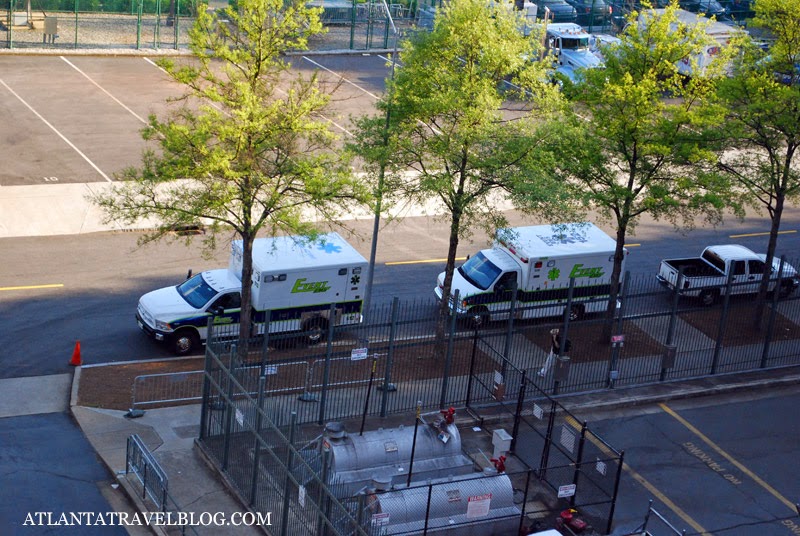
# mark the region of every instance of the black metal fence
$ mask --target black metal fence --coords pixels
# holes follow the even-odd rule
[[[468,318],[449,317],[444,339],[436,339],[437,307],[430,301],[400,304],[397,299],[369,310],[368,322],[355,326],[329,327],[325,344],[307,347],[303,333],[275,334],[239,343],[236,330],[213,329],[207,345],[201,441],[252,508],[286,503],[288,533],[318,532],[323,525],[333,534],[366,533],[372,530],[358,510],[328,489],[318,467],[306,462],[299,452],[313,437],[303,437],[296,425],[362,417],[383,417],[420,408],[434,411],[451,406],[468,408],[478,421],[492,416],[513,423],[513,454],[531,470],[533,485],[543,486],[566,507],[575,506],[597,526],[610,531],[623,455],[594,434],[588,426],[563,408],[551,395],[617,388],[798,364],[800,360],[800,298],[771,296],[761,310],[760,320],[756,322],[757,305],[751,294],[738,295],[736,291],[753,290],[731,281],[716,306],[702,306],[697,299],[664,290],[649,279],[627,279],[613,320],[601,313],[571,322],[569,313],[577,303],[566,299],[555,306],[564,316],[521,320],[542,311],[512,303],[513,318],[472,327]],[[550,329],[559,328],[572,342],[572,349],[548,369],[544,367],[550,348]],[[294,515],[294,508],[302,509],[300,495],[322,509],[313,514]]]

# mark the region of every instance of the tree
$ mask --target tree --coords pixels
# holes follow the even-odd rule
[[[767,212],[771,223],[764,270],[757,299],[755,322],[760,325],[776,250],[783,212],[787,200],[800,198],[800,172],[795,156],[800,143],[800,10],[798,2],[785,0],[759,0],[755,5],[755,17],[751,24],[763,28],[776,37],[768,55],[749,40],[743,43],[743,52],[737,60],[734,75],[720,85],[719,93],[729,112],[722,134],[731,149],[720,156],[720,168],[728,174],[742,190],[742,200],[751,206]]]
[[[306,48],[308,37],[321,32],[320,9],[309,9],[302,0],[238,0],[235,7],[228,7],[219,14],[208,13],[203,5],[189,34],[193,60],[179,65],[165,59],[159,63],[170,76],[186,88],[183,105],[163,121],[152,115],[142,137],[157,144],[159,151],[145,150],[141,167],[124,170],[122,183],[93,199],[105,212],[107,219],[129,223],[145,218],[156,218],[158,228],[142,237],[142,243],[168,236],[173,229],[206,224],[210,231],[202,242],[206,251],[214,249],[217,232],[229,229],[242,240],[243,262],[240,338],[246,339],[251,332],[251,306],[252,246],[258,232],[298,234],[313,238],[317,232],[311,216],[331,222],[354,201],[363,202],[368,199],[367,189],[352,176],[347,162],[335,148],[336,138],[320,115],[330,98],[319,89],[316,77],[292,76],[282,55],[288,50]]]
[[[714,153],[705,148],[704,131],[721,120],[721,111],[713,100],[713,79],[724,66],[714,62],[704,70],[693,69],[695,76],[688,80],[678,72],[678,62],[688,58],[691,62],[711,43],[706,34],[705,24],[689,25],[679,22],[676,16],[677,4],[673,3],[661,13],[645,9],[641,14],[633,13],[619,43],[606,48],[604,68],[586,71],[576,90],[575,111],[579,118],[573,120],[573,149],[560,164],[565,179],[585,201],[616,226],[616,245],[607,318],[613,318],[619,293],[625,241],[629,232],[633,232],[639,217],[647,213],[658,219],[663,218],[685,228],[691,228],[697,216],[703,215],[709,222],[718,222],[725,206],[726,183],[708,169],[714,160]]]
[[[521,181],[539,185],[535,192],[544,197],[559,186],[535,164],[541,155],[540,143],[548,134],[538,129],[532,110],[537,110],[542,116],[559,105],[559,97],[553,85],[548,82],[545,62],[529,61],[539,57],[540,39],[526,38],[519,30],[523,19],[506,5],[478,0],[453,0],[439,7],[432,32],[420,32],[402,43],[401,66],[379,105],[386,117],[367,117],[360,120],[356,148],[360,156],[386,173],[386,190],[397,200],[422,204],[436,199],[443,208],[443,218],[449,221],[449,242],[437,335],[443,339],[458,243],[476,226],[482,226],[491,232],[506,224],[502,211],[496,208],[498,201],[509,197]],[[512,112],[503,109],[505,100],[512,97],[520,98],[533,105],[525,109]]]

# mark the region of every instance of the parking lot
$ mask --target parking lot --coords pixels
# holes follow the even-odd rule
[[[795,505],[800,501],[800,486],[796,461],[800,452],[800,422],[793,416],[800,399],[796,385],[780,388],[768,388],[741,394],[679,400],[638,408],[625,408],[610,414],[591,416],[590,427],[617,448],[624,451],[626,466],[621,485],[614,534],[624,534],[642,522],[650,499],[654,499],[654,507],[677,528],[689,534],[704,534],[742,536],[780,536],[800,533],[800,519]],[[673,534],[654,521],[652,533],[658,535]]]
[[[6,127],[0,131],[0,155],[3,165],[0,175],[0,186],[70,184],[114,181],[116,174],[126,167],[139,165],[145,144],[139,133],[152,113],[162,117],[177,103],[168,104],[167,99],[181,95],[182,91],[152,59],[145,57],[57,56],[1,56],[0,61],[0,114]],[[351,128],[350,116],[367,113],[383,90],[383,81],[388,71],[385,58],[375,55],[293,57],[293,62],[297,70],[321,69],[322,86],[332,92],[331,111],[325,116],[345,138]]]

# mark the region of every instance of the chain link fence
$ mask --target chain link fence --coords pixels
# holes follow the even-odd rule
[[[60,50],[67,49],[110,49],[187,51],[189,42],[188,32],[192,25],[200,4],[195,0],[114,0],[102,2],[98,0],[0,0],[0,48]],[[326,33],[310,38],[309,49],[315,51],[393,49],[403,36],[417,27],[421,17],[433,8],[418,8],[417,2],[384,4],[384,2],[348,0],[312,0],[309,5],[323,8],[322,18]],[[215,0],[209,3],[209,9],[215,10],[225,8],[225,3]]]

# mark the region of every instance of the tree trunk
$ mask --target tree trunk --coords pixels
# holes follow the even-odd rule
[[[446,353],[446,337],[448,326],[448,322],[451,313],[450,304],[451,290],[456,257],[459,240],[458,232],[460,224],[460,213],[453,212],[450,229],[449,243],[442,294],[436,326],[434,351],[436,358],[444,358]]]
[[[620,290],[620,282],[622,274],[622,267],[625,256],[624,246],[627,228],[627,223],[618,223],[616,235],[616,243],[612,273],[610,277],[609,295],[603,332],[604,342],[610,341],[613,329],[614,321],[617,310],[617,303]]]
[[[240,359],[244,359],[247,354],[249,340],[251,335],[252,317],[252,296],[251,292],[252,286],[253,261],[252,257],[253,243],[255,239],[255,235],[248,233],[241,233],[242,243],[242,270],[241,306],[238,345]]]
[[[764,271],[755,302],[754,316],[753,319],[754,327],[759,331],[763,329],[763,322],[765,310],[767,302],[767,294],[770,281],[773,276],[777,278],[774,292],[779,292],[780,280],[780,274],[773,274],[772,266],[777,246],[778,233],[780,229],[782,214],[784,207],[785,198],[781,191],[776,197],[775,208],[771,215],[771,225],[765,261]]]

